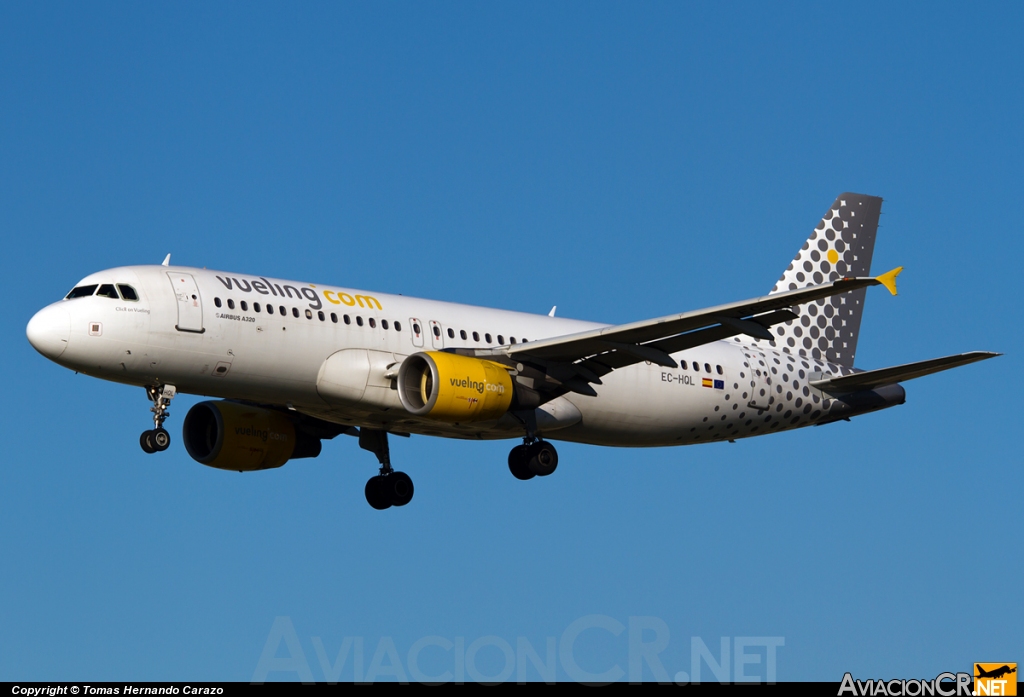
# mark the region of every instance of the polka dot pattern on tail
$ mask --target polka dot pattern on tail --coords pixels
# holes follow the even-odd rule
[[[844,192],[835,200],[770,293],[776,293],[837,280],[844,277],[869,276],[882,198]],[[775,341],[753,340],[754,344],[765,349],[770,347],[801,356],[820,358],[845,367],[853,367],[866,290],[861,289],[800,306],[795,310],[802,318],[771,327]],[[811,326],[811,331],[800,328]]]

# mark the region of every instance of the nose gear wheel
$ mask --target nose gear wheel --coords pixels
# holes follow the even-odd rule
[[[150,410],[153,414],[154,429],[143,432],[140,437],[140,445],[143,451],[149,454],[166,450],[170,445],[171,440],[170,435],[163,427],[163,423],[171,415],[168,411],[169,406],[176,393],[176,388],[172,385],[164,385],[160,386],[146,386],[147,397],[154,403]]]

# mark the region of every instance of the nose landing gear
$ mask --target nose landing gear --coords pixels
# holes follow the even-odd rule
[[[166,450],[169,446],[171,441],[170,435],[163,427],[163,423],[170,415],[167,410],[176,393],[176,388],[172,385],[164,385],[160,386],[146,386],[147,397],[155,404],[151,409],[154,422],[154,429],[143,432],[140,437],[140,445],[144,452],[150,454]]]
[[[360,447],[376,454],[380,464],[380,473],[368,480],[364,491],[368,504],[376,510],[383,510],[393,506],[403,506],[409,503],[413,497],[414,489],[412,480],[406,473],[395,471],[391,468],[389,449],[386,431],[360,428],[359,439]]]

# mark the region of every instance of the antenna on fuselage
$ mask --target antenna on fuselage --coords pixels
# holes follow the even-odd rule
[[[169,253],[168,253],[163,261],[161,265],[167,267],[165,266],[169,266],[169,263],[171,258],[171,254]]]

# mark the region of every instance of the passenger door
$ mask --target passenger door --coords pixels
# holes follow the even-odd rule
[[[178,331],[198,333],[204,333],[202,304],[200,293],[194,278],[191,274],[167,272],[177,301],[178,320],[175,327]]]

